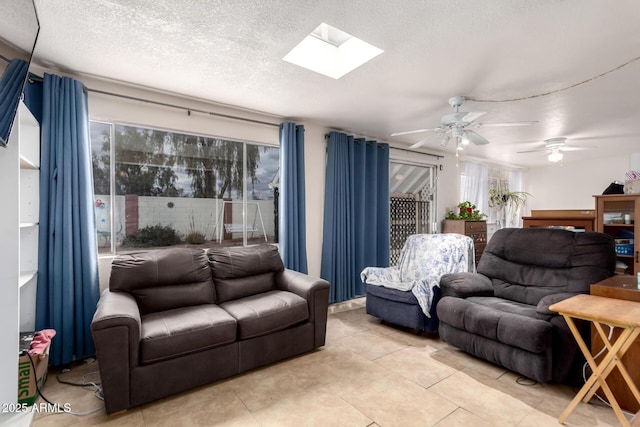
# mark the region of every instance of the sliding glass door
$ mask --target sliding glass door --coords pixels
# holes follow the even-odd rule
[[[392,161],[390,167],[390,265],[396,265],[401,251],[408,236],[413,234],[432,233],[436,231],[435,214],[436,166],[412,164],[406,162]]]

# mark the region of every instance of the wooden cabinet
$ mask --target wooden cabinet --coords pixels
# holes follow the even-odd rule
[[[473,239],[475,251],[475,260],[477,265],[486,246],[487,240],[487,226],[486,221],[449,220],[443,220],[443,233],[456,233],[468,236]]]
[[[565,228],[580,231],[594,231],[595,213],[594,209],[584,209],[582,210],[531,210],[531,216],[522,217],[523,221],[523,228],[543,227],[546,228]]]
[[[626,265],[626,269],[622,268],[617,268],[618,273],[634,275],[640,271],[639,248],[635,242],[635,238],[638,234],[640,227],[640,194],[630,194],[628,195],[601,195],[594,196],[596,200],[596,231],[606,233],[612,236],[616,239],[616,251],[618,260]]]
[[[623,275],[617,275],[612,277],[591,285],[590,290],[591,295],[637,302],[640,302],[640,290],[637,285],[637,280],[635,276]],[[627,386],[618,370],[615,368],[606,381],[613,393],[617,401],[623,409],[636,413],[640,408],[640,406]],[[636,340],[622,358],[622,362],[636,386],[640,387],[640,340]],[[592,325],[591,337],[593,337],[591,344],[591,352],[594,356],[603,349],[603,343]],[[618,328],[614,328],[611,341],[613,342],[619,337],[621,330]],[[604,393],[600,390],[597,394],[605,399]],[[603,355],[596,359],[599,362]],[[605,333],[609,331],[605,329]]]
[[[33,331],[35,327],[35,311],[38,256],[40,149],[40,131],[39,124],[25,105],[21,101],[6,148],[0,148],[0,174],[2,181],[0,188],[0,234],[2,238],[0,242],[0,284],[2,297],[0,303],[1,342],[0,355],[0,401],[6,403],[17,402],[19,331]]]

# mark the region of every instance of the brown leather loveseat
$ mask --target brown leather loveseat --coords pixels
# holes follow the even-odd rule
[[[326,329],[329,283],[297,272],[284,269],[277,247],[265,245],[254,247],[239,247],[212,249],[207,252],[202,249],[178,248],[121,255],[113,259],[109,288],[102,294],[92,322],[92,333],[95,343],[107,413],[113,413],[302,353],[324,345]]]

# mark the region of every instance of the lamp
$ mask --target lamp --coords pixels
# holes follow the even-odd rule
[[[552,149],[547,158],[551,162],[558,162],[562,160],[563,158],[563,153],[558,149]]]
[[[469,140],[466,132],[463,132],[462,136],[461,136],[460,140],[463,145],[468,145],[470,141]]]

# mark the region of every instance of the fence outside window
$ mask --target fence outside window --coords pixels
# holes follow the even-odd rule
[[[92,154],[95,198],[94,202],[99,250],[101,254],[118,253],[152,247],[165,247],[175,245],[192,245],[201,247],[243,245],[277,241],[277,195],[279,183],[279,147],[272,146],[112,123],[91,121]]]

